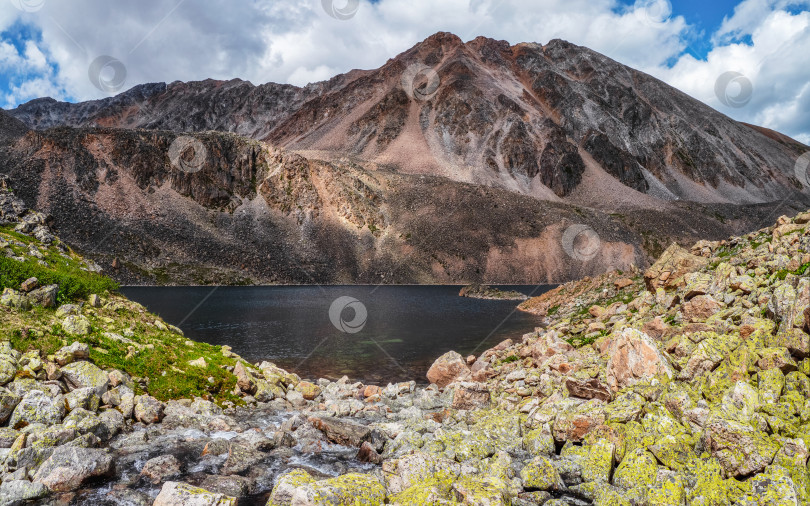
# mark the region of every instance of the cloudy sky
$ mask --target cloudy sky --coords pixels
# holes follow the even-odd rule
[[[810,145],[810,0],[311,0],[69,0],[0,0],[0,107],[9,108],[44,95],[69,102],[104,97],[144,82],[241,78],[257,83],[272,81],[302,85],[356,68],[374,68],[437,31],[451,31],[467,41],[481,34],[515,43],[529,41],[544,43],[556,37],[593,48],[621,62],[650,73],[735,118],[777,129]]]

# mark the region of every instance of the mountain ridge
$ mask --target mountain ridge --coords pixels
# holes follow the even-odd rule
[[[115,279],[127,283],[511,283],[558,282],[646,263],[670,245],[741,234],[761,226],[774,215],[810,207],[810,200],[793,170],[797,158],[809,148],[778,133],[734,121],[653,78],[580,46],[557,40],[545,45],[508,43],[480,37],[466,43],[452,34],[438,33],[374,70],[355,70],[302,88],[271,83],[256,86],[243,80],[141,85],[112,98],[73,105],[40,98],[7,113],[35,129],[22,132],[18,123],[0,151],[0,163],[28,205],[53,215],[61,236],[111,271]],[[602,248],[585,260],[566,251],[565,232],[570,229],[595,233]],[[178,144],[200,164],[187,174],[172,151]]]

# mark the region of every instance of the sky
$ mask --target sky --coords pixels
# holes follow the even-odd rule
[[[69,102],[108,97],[141,83],[240,78],[258,84],[272,81],[300,85],[323,80],[355,68],[372,69],[438,31],[449,31],[468,41],[480,35],[509,41],[546,43],[557,37],[588,47],[659,78],[737,120],[773,128],[810,145],[810,0],[138,0],[0,0],[0,107],[11,108],[44,95]]]

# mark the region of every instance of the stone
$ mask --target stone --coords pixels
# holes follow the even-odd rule
[[[710,317],[723,307],[721,303],[717,301],[710,295],[698,295],[682,305],[682,312],[685,319],[692,322],[704,321]]]
[[[5,505],[11,505],[22,504],[28,501],[33,501],[44,497],[49,494],[49,489],[44,485],[40,483],[31,482],[27,480],[5,480],[0,485],[0,504]]]
[[[295,489],[292,494],[291,505],[310,506],[326,505],[343,506],[352,506],[359,504],[366,506],[375,506],[382,505],[386,497],[386,490],[382,483],[373,475],[367,474],[351,473],[324,480],[311,482]]]
[[[452,409],[461,410],[469,410],[488,407],[491,401],[491,395],[489,390],[485,384],[468,382],[456,383],[453,393]]]
[[[32,303],[47,308],[52,308],[56,306],[59,286],[55,284],[52,284],[32,290],[27,296]]]
[[[112,456],[105,450],[67,446],[62,446],[55,449],[51,456],[41,465],[34,476],[33,482],[42,483],[54,492],[66,492],[78,490],[85,481],[98,477],[110,475],[114,469]]]
[[[147,478],[154,484],[158,484],[166,478],[180,474],[180,462],[172,455],[162,455],[148,460],[144,465],[141,471],[141,475]]]
[[[39,282],[36,277],[32,277],[25,280],[20,286],[20,291],[27,293],[33,290],[39,286]]]
[[[194,360],[188,361],[189,365],[193,367],[205,368],[209,367],[203,356],[199,358]]]
[[[38,390],[31,390],[23,396],[21,400],[14,410],[9,420],[9,427],[15,428],[24,427],[31,424],[38,423],[46,425],[52,425],[60,423],[64,415],[65,407],[63,403],[42,391]]]
[[[200,483],[200,487],[211,492],[223,494],[227,496],[233,497],[238,499],[249,495],[251,486],[251,479],[236,475],[234,476],[227,476],[209,475]]]
[[[86,387],[82,388],[77,388],[64,396],[67,411],[71,411],[77,408],[85,409],[94,412],[98,410],[100,400],[94,388],[90,387]]]
[[[88,302],[90,306],[96,308],[101,307],[102,303],[101,302],[101,298],[96,294],[91,294],[88,298]]]
[[[454,351],[450,351],[438,358],[432,365],[428,371],[427,377],[430,382],[436,384],[439,388],[443,388],[452,382],[469,377],[471,372],[466,362],[462,356]]]
[[[279,478],[271,494],[267,504],[274,506],[288,506],[291,504],[293,493],[299,488],[315,482],[315,479],[310,476],[307,472],[301,469],[294,469]]]
[[[654,456],[643,448],[639,448],[626,455],[614,473],[613,482],[616,486],[627,489],[631,489],[635,487],[647,487],[651,485],[655,482],[658,470],[657,462]]]
[[[237,379],[237,385],[241,391],[250,394],[255,393],[257,386],[255,378],[254,378],[241,361],[239,361],[235,366],[233,372]]]
[[[331,417],[311,417],[307,420],[316,428],[324,433],[329,440],[335,443],[347,446],[358,447],[371,436],[371,429],[363,425],[353,422]]]
[[[671,244],[659,258],[644,274],[645,283],[648,291],[654,293],[658,287],[673,288],[683,284],[683,276],[688,273],[697,271],[709,263],[709,259],[693,255],[683,248],[676,244]]]
[[[320,395],[321,391],[320,387],[310,382],[306,381],[302,381],[294,388],[302,395],[305,400],[311,401],[315,399]]]
[[[88,319],[83,316],[69,315],[62,322],[62,327],[65,332],[72,335],[86,335],[90,333],[91,329],[91,325]]]
[[[527,463],[520,472],[520,478],[523,484],[524,489],[544,491],[551,490],[558,490],[564,488],[563,482],[555,468],[547,458],[542,456],[537,456]]]
[[[100,398],[107,390],[109,385],[109,375],[90,362],[86,361],[77,361],[66,365],[61,368],[62,375],[70,387],[74,389],[83,388],[92,388]]]
[[[21,400],[19,396],[0,386],[0,426],[4,424],[9,418]]]
[[[164,411],[164,404],[153,397],[146,395],[141,395],[136,399],[134,407],[134,416],[136,420],[147,425],[158,423],[163,419]]]
[[[55,360],[59,366],[64,366],[76,360],[87,360],[89,357],[89,346],[85,343],[74,342],[69,346],[64,347],[57,351],[55,355]]]
[[[672,378],[673,372],[667,360],[650,337],[636,329],[626,328],[611,337],[602,347],[602,355],[608,357],[606,375],[608,386],[614,391],[633,385],[642,380],[647,380],[659,375],[663,375]]]
[[[779,448],[778,444],[771,440],[767,434],[758,431],[749,425],[722,419],[716,419],[709,422],[705,429],[703,436],[705,448],[717,459],[727,475],[737,477],[751,475],[763,471],[773,460]]]
[[[361,445],[356,458],[360,461],[374,464],[378,465],[382,464],[383,458],[369,442],[363,442]]]
[[[163,484],[160,492],[154,501],[153,506],[236,506],[236,498],[224,495],[224,494],[211,492],[202,488],[196,487],[183,483],[170,481]]]
[[[595,481],[607,483],[612,473],[615,460],[615,444],[605,439],[600,439],[587,447],[588,451],[587,455],[582,463],[582,477],[584,481],[589,482]]]
[[[17,368],[16,363],[9,358],[0,356],[0,386],[4,385],[8,383],[13,380],[17,372]]]
[[[552,429],[552,434],[555,440],[559,442],[563,442],[567,441],[578,442],[582,441],[584,437],[598,426],[603,424],[605,420],[604,407],[602,402],[594,399],[587,402],[575,405],[555,414],[554,423]]]
[[[611,390],[597,379],[593,378],[586,380],[580,380],[572,378],[567,378],[565,384],[567,390],[570,396],[585,399],[597,399],[609,402],[612,398],[612,394]]]

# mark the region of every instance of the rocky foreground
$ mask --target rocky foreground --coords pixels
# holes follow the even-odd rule
[[[86,293],[104,281],[47,230],[47,220],[18,206],[7,193],[0,205],[4,289],[0,317],[0,504],[308,505],[441,504],[498,505],[726,505],[794,505],[810,503],[808,461],[810,438],[810,281],[810,213],[780,220],[771,228],[721,242],[697,244],[690,252],[673,245],[645,274],[617,272],[564,285],[520,307],[546,316],[547,326],[514,342],[508,340],[475,358],[451,352],[439,358],[428,372],[429,387],[408,383],[380,387],[343,380],[306,381],[269,363],[249,364],[228,349],[187,341],[179,331],[112,291]],[[21,278],[36,267],[41,278]]]

